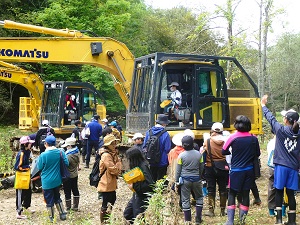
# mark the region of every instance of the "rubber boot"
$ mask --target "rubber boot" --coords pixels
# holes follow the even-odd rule
[[[70,211],[71,207],[71,199],[67,199],[66,201],[65,199],[66,209],[68,211]]]
[[[66,216],[67,214],[64,210],[64,208],[62,202],[58,203],[55,204],[60,216],[60,220],[66,220]]]
[[[206,197],[208,194],[207,187],[203,187],[202,189],[203,197]]]
[[[225,210],[226,206],[227,198],[227,193],[221,193],[220,196],[220,216],[225,216],[226,214]]]
[[[236,206],[234,205],[230,205],[232,206],[228,206],[227,209],[227,220],[225,224],[223,225],[232,225],[234,224],[234,220],[235,210]]]
[[[245,221],[249,208],[248,206],[243,206],[245,205],[240,204],[239,211],[239,216],[240,224],[243,225],[245,224]]]
[[[214,212],[215,206],[215,196],[214,196],[210,194],[208,194],[208,200],[209,210],[207,212],[206,211],[204,215],[206,216],[213,217],[215,216]]]
[[[100,221],[102,225],[107,218],[107,211],[106,210],[104,211],[101,210],[100,215]]]
[[[282,224],[282,208],[280,207],[276,207],[275,211],[277,212],[276,217],[276,223],[274,224]]]
[[[296,211],[294,210],[292,211],[288,211],[288,221],[283,224],[287,225],[296,225]]]
[[[75,211],[78,211],[78,208],[80,196],[74,196],[73,199],[73,208],[71,208]]]
[[[191,221],[191,210],[189,209],[187,210],[183,210],[184,212],[184,219],[187,223],[187,221]]]
[[[89,161],[87,160],[85,160],[85,164],[86,163],[84,167],[85,168],[89,168]]]
[[[269,209],[269,215],[271,216],[275,216],[275,210],[273,209]]]
[[[285,217],[286,215],[286,205],[282,205],[282,216]]]
[[[52,223],[54,219],[54,207],[47,207],[47,209],[49,217],[50,222]]]
[[[199,224],[202,223],[202,212],[203,206],[200,206],[196,205],[196,211],[195,224]]]

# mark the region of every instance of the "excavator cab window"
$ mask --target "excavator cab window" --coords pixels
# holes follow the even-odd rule
[[[228,112],[228,97],[224,95],[224,89],[226,89],[225,78],[224,80],[223,70],[220,68],[212,66],[210,67],[200,67],[198,64],[195,69],[196,73],[196,88],[195,92],[198,93],[195,99],[197,104],[195,106],[196,117],[197,127],[201,128],[205,128],[209,129],[213,123],[217,121],[224,123],[226,119],[225,116],[226,112]]]
[[[132,109],[134,112],[147,113],[149,110],[149,103],[151,95],[151,90],[153,83],[152,84],[153,76],[153,67],[149,66],[150,67],[138,68],[136,71],[136,76],[133,82],[134,84],[133,100]]]
[[[52,127],[58,127],[59,123],[59,108],[60,101],[59,101],[61,94],[61,88],[47,88],[47,85],[44,92],[43,104],[42,111],[43,119],[47,119]]]
[[[83,95],[83,121],[90,121],[94,114],[96,114],[96,100],[95,95],[92,91],[86,90],[84,90]]]
[[[161,83],[161,88],[158,95],[160,99],[160,109],[159,113],[163,113],[167,115],[170,121],[171,121],[168,127],[178,127],[184,124],[189,125],[191,121],[192,98],[193,82],[193,69],[192,65],[182,64],[177,65],[172,64],[166,65],[162,68]],[[174,99],[174,95],[171,90],[170,84],[174,82],[178,83],[179,86],[176,87],[177,96],[180,100]]]
[[[221,67],[205,63],[203,64],[175,64],[170,63],[165,65],[162,69],[161,80],[158,80],[157,86],[161,85],[161,89],[159,95],[160,105],[160,109],[159,113],[163,113],[167,115],[169,120],[171,121],[168,126],[171,129],[180,129],[180,127],[192,128],[196,127],[200,129],[209,129],[214,121],[225,122],[225,114],[228,113],[228,97],[224,95],[224,90],[226,87],[223,71]],[[177,88],[181,95],[181,104],[179,105],[174,104],[174,100],[170,96],[172,93],[169,85],[173,82],[180,84]]]
[[[77,88],[78,89],[72,89],[68,88],[67,87],[66,92],[64,107],[64,125],[70,125],[75,123],[75,121],[79,119],[80,115],[80,93],[81,89]]]

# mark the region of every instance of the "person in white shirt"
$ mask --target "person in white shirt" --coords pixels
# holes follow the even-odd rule
[[[181,106],[182,100],[182,96],[179,90],[176,89],[180,86],[179,85],[177,82],[172,82],[169,86],[171,91],[172,91],[171,95],[170,96],[171,99],[173,104],[173,109],[177,104],[177,106]]]

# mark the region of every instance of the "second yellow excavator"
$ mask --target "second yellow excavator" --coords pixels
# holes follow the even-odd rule
[[[19,118],[19,129],[35,132],[41,124],[42,120],[46,119],[52,122],[50,124],[58,135],[62,136],[66,136],[71,134],[74,127],[75,120],[89,121],[95,113],[103,117],[106,117],[106,110],[103,99],[100,93],[96,90],[94,86],[88,83],[80,82],[68,82],[64,81],[44,82],[39,75],[30,71],[27,71],[15,65],[0,61],[0,81],[14,83],[25,87],[29,93],[29,97],[20,97]]]

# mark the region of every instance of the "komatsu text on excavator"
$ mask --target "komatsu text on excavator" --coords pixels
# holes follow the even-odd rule
[[[236,116],[242,114],[250,118],[252,123],[252,134],[262,134],[262,115],[257,87],[251,78],[235,58],[229,57],[186,54],[156,53],[141,57],[135,58],[124,44],[111,38],[99,37],[89,37],[76,30],[59,30],[13,22],[5,20],[0,22],[4,28],[21,30],[51,35],[56,37],[0,38],[0,60],[11,62],[49,63],[66,64],[88,64],[103,68],[110,73],[116,88],[127,109],[126,122],[126,133],[131,134],[138,132],[145,132],[154,125],[158,114],[165,113],[171,122],[166,128],[171,135],[188,128],[194,132],[197,140],[201,140],[204,133],[209,131],[214,122],[222,122],[225,130],[231,131],[235,130],[233,126]],[[238,73],[240,78],[238,84],[232,84],[229,89],[226,82],[224,68],[228,61],[232,65],[233,73]],[[169,85],[173,82],[179,83],[177,89],[182,93],[181,105],[172,104],[171,94]],[[46,101],[43,105],[48,114],[40,115],[52,121],[55,117],[55,113],[58,106]],[[57,99],[56,95],[51,94],[52,98]],[[53,83],[49,87],[54,86],[59,84]]]

